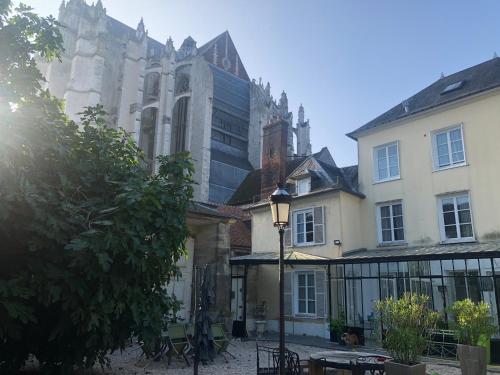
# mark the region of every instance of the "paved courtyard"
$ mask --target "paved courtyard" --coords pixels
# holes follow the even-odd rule
[[[186,366],[185,362],[174,358],[168,367],[166,359],[158,362],[146,360],[138,360],[140,355],[140,351],[136,346],[132,346],[122,353],[116,353],[111,356],[111,364],[112,368],[102,371],[97,369],[96,374],[122,375],[149,374],[153,375],[158,374],[187,375],[193,373],[193,368]],[[234,359],[227,355],[227,363],[221,355],[217,356],[213,363],[204,366],[200,365],[199,374],[214,375],[225,374],[256,375],[256,350],[254,341],[245,341],[233,340],[228,349],[237,359]],[[460,375],[461,372],[456,363],[444,365],[443,363],[435,362],[427,365],[427,373],[431,375]],[[289,349],[297,352],[301,359],[308,358],[309,354],[319,351],[324,351],[324,348],[294,344],[289,344]],[[498,374],[498,372],[488,372],[488,374]]]

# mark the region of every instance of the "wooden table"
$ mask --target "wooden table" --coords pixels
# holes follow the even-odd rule
[[[344,371],[339,374],[345,375],[349,374],[356,375],[363,375],[367,369],[377,371],[384,371],[384,362],[392,358],[374,353],[351,351],[347,351],[334,350],[330,351],[324,351],[311,354],[309,361],[309,375],[323,375],[323,368],[333,368]],[[376,357],[382,359],[381,361],[368,361],[364,363],[357,361],[364,357],[373,357],[369,359],[373,359]]]

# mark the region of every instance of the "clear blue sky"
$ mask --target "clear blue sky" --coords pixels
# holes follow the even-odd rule
[[[189,34],[201,45],[225,30],[229,30],[249,75],[270,82],[273,95],[277,98],[283,89],[287,92],[290,106],[296,120],[299,103],[304,103],[306,118],[310,118],[313,152],[327,145],[339,165],[344,166],[357,163],[356,143],[345,137],[345,133],[355,129],[438,79],[442,71],[446,75],[492,58],[494,51],[500,52],[500,1],[426,0],[411,1],[397,0],[299,0],[102,0],[108,14],[135,28],[142,15],[150,36],[162,42],[172,35],[176,49]],[[41,14],[57,14],[60,0],[24,0]]]

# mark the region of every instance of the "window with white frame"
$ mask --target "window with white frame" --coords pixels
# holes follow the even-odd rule
[[[311,181],[310,177],[306,177],[308,178],[304,178],[297,180],[296,184],[297,190],[297,195],[301,195],[309,193],[311,188]]]
[[[313,209],[307,209],[309,210],[295,211],[293,221],[294,222],[295,244],[299,245],[310,244],[314,243],[314,218]]]
[[[316,314],[316,303],[315,276],[314,272],[296,272],[297,288],[296,313],[299,314],[305,314],[312,315]]]
[[[374,178],[375,182],[379,182],[391,180],[400,178],[399,157],[398,142],[394,142],[389,144],[380,146],[374,148]]]
[[[441,237],[443,241],[452,241],[470,240],[474,239],[474,235],[469,195],[466,193],[439,197],[440,227]]]
[[[402,206],[402,202],[396,202],[392,203],[382,204],[377,207],[378,235],[380,243],[387,243],[404,241],[404,224]]]
[[[466,164],[462,125],[457,127],[448,129],[442,131],[438,131],[433,134],[432,143],[433,141],[433,151],[434,169],[441,169]]]

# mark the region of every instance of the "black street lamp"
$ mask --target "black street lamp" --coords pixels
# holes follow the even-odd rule
[[[273,222],[274,226],[278,228],[280,240],[279,271],[279,352],[279,375],[285,375],[285,342],[284,337],[285,333],[284,310],[284,250],[283,237],[285,228],[288,224],[289,220],[289,211],[292,198],[284,188],[278,183],[277,189],[270,195],[270,202]]]

